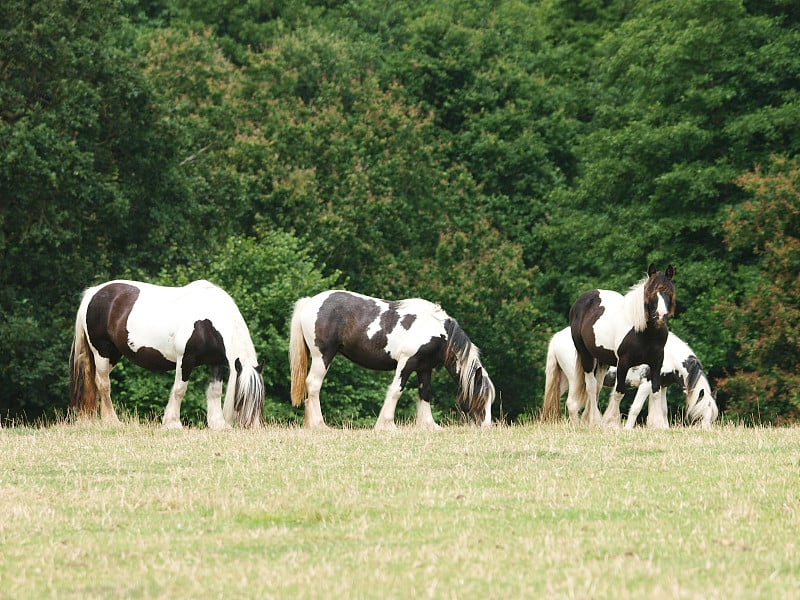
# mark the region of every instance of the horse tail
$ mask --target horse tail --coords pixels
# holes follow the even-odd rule
[[[96,367],[93,353],[89,345],[87,336],[83,323],[83,317],[85,313],[85,303],[82,302],[76,317],[74,335],[69,357],[69,407],[77,413],[82,414],[95,414],[98,407],[98,390],[95,379]]]
[[[291,320],[289,350],[289,356],[291,379],[291,400],[293,406],[298,407],[302,405],[307,395],[306,382],[308,367],[309,350],[304,337],[302,323],[302,309],[308,298],[302,298],[295,303]]]
[[[545,389],[543,403],[540,420],[544,422],[556,422],[560,420],[561,412],[561,405],[560,401],[561,393],[561,387],[562,369],[559,364],[553,338],[549,343],[546,360],[545,377]]]
[[[235,366],[237,373],[234,407],[236,418],[236,425],[245,428],[261,427],[263,420],[263,407],[265,392],[261,365],[243,367],[238,357],[235,362]]]
[[[587,407],[587,396],[586,381],[581,360],[579,355],[577,355],[574,366],[574,371],[575,375],[574,380],[574,395],[575,397],[584,399],[583,405]]]
[[[479,359],[479,349],[471,342],[466,334],[454,319],[449,318],[444,325],[447,336],[447,343],[444,353],[444,363],[448,370],[457,374],[459,389],[457,401],[459,408],[475,421],[479,423],[483,419],[487,406],[494,402],[495,388]]]

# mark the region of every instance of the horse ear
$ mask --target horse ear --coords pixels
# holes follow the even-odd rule
[[[235,361],[235,368],[238,376],[241,374],[243,368],[241,363],[238,357],[237,357]]]
[[[670,279],[672,279],[674,275],[675,271],[672,265],[670,263],[667,268],[665,272],[666,277]]]
[[[657,268],[654,263],[650,263],[647,273],[648,273],[648,276],[652,276],[654,274],[658,272]]]

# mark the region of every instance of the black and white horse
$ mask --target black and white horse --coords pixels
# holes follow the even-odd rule
[[[375,429],[395,429],[394,415],[397,402],[412,373],[416,371],[419,381],[416,422],[418,427],[435,429],[439,427],[434,421],[430,407],[432,369],[443,364],[459,386],[458,405],[471,420],[484,426],[491,426],[491,406],[495,397],[495,388],[479,359],[479,351],[456,322],[438,305],[422,299],[387,301],[341,290],[329,290],[297,301],[292,314],[290,340],[291,396],[294,407],[305,403],[304,424],[308,427],[324,427],[319,395],[323,380],[335,355],[340,353],[358,365],[375,370],[394,370],[395,374],[375,425]]]
[[[195,281],[183,287],[165,287],[135,281],[115,280],[91,288],[85,291],[76,316],[75,331],[70,358],[70,407],[80,414],[96,415],[99,398],[101,418],[118,423],[118,418],[111,402],[109,373],[123,355],[134,364],[152,371],[175,371],[175,378],[162,421],[164,428],[181,428],[180,407],[193,369],[204,364],[210,367],[211,381],[207,391],[207,420],[209,428],[222,430],[227,424],[248,427],[261,426],[265,390],[261,370],[247,326],[233,299],[223,290],[207,281]],[[222,383],[225,367],[229,370],[224,409],[221,405]]]
[[[686,395],[686,414],[690,423],[698,423],[704,428],[709,428],[718,416],[718,407],[711,391],[710,383],[700,361],[688,345],[670,331],[664,349],[664,358],[661,370],[661,386],[658,396],[652,397],[649,369],[646,365],[638,365],[629,369],[626,384],[627,389],[638,389],[629,412],[625,427],[633,428],[645,401],[649,399],[647,427],[668,428],[666,393],[667,385],[677,384]],[[579,422],[580,412],[584,407],[573,393],[577,352],[572,340],[570,328],[566,327],[554,335],[549,342],[545,373],[545,392],[542,413],[542,420],[555,420],[560,418],[560,398],[567,391],[566,405],[571,422]],[[603,386],[611,388],[616,384],[616,367],[611,367],[604,377]]]
[[[571,334],[578,356],[576,367],[576,395],[585,407],[583,419],[591,424],[601,422],[618,426],[620,421],[619,402],[626,389],[626,380],[629,368],[645,363],[650,369],[652,394],[658,394],[661,384],[661,370],[668,333],[667,320],[675,311],[675,293],[672,281],[674,270],[671,264],[662,274],[652,263],[648,269],[648,276],[630,289],[625,296],[613,291],[596,289],[583,293],[572,305],[569,316]],[[617,366],[616,385],[612,391],[610,406],[616,406],[616,412],[608,411],[601,417],[597,403],[600,387],[609,366]]]

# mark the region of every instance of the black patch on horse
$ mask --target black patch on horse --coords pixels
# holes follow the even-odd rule
[[[182,381],[188,381],[194,367],[201,365],[218,366],[227,364],[227,357],[223,337],[209,319],[195,321],[193,332],[187,342],[182,362]],[[212,370],[212,375],[217,374],[220,381],[219,370]]]
[[[614,350],[598,347],[596,341],[593,328],[594,323],[605,313],[605,308],[601,304],[600,291],[596,289],[584,293],[577,299],[570,309],[569,318],[572,338],[578,352],[583,370],[587,373],[593,370],[595,356],[601,364],[614,366],[618,363]],[[579,320],[578,315],[583,315]],[[590,343],[592,348],[587,347]]]
[[[409,330],[413,324],[416,320],[417,316],[413,314],[406,314],[401,321],[401,325],[405,330]]]
[[[338,351],[355,363],[374,370],[393,370],[398,365],[386,350],[388,335],[394,328],[399,320],[398,303],[390,304],[390,309],[380,321],[381,329],[370,338],[366,336],[369,325],[381,316],[380,305],[372,299],[360,297],[347,292],[339,291],[329,295],[321,305],[315,323],[315,344],[322,354],[325,367],[328,368]]]

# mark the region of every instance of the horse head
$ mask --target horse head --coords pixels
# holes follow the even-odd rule
[[[675,292],[672,280],[674,273],[674,267],[670,264],[664,272],[660,272],[652,262],[648,269],[648,276],[644,289],[644,300],[648,322],[655,322],[656,326],[666,325],[667,319],[675,315]]]

